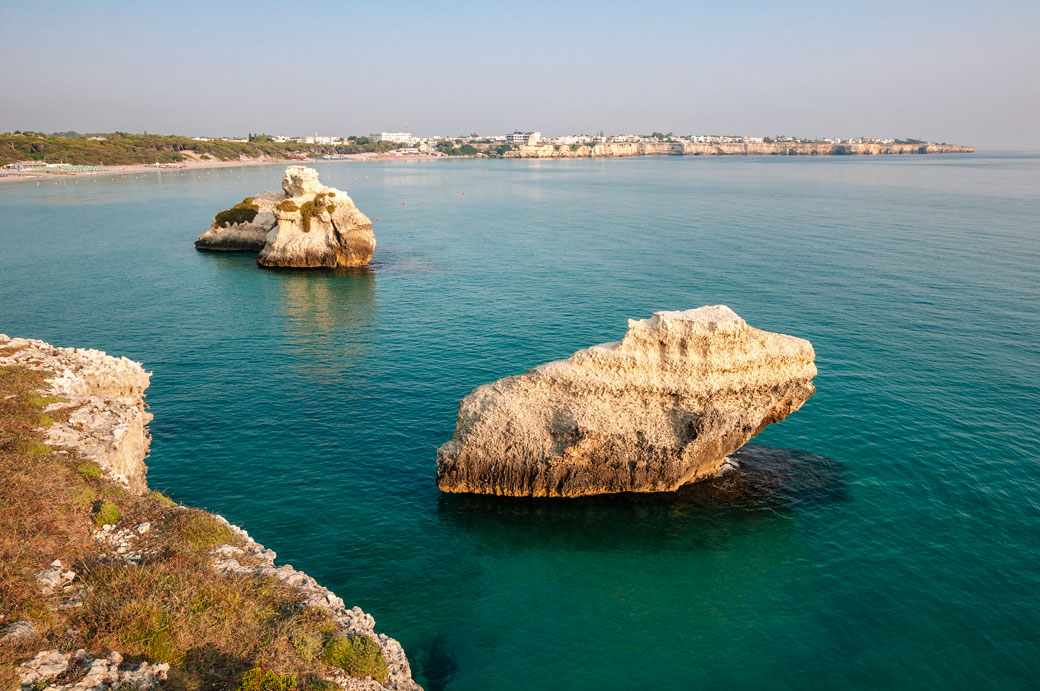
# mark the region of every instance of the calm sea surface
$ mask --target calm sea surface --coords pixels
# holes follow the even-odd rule
[[[1040,661],[1040,156],[980,155],[886,158],[660,158],[546,162],[466,160],[319,164],[322,182],[347,190],[375,224],[379,244],[371,272],[351,274],[278,272],[258,269],[250,255],[199,254],[191,244],[216,211],[280,182],[281,168],[270,166],[0,185],[0,332],[127,355],[155,373],[147,396],[154,415],[150,483],[184,502],[216,510],[377,619],[377,629],[402,641],[418,678],[428,689],[857,688],[1036,688]],[[459,400],[477,385],[621,336],[628,318],[722,302],[755,326],[809,338],[817,351],[817,393],[799,412],[761,434],[734,474],[675,495],[564,501],[499,501],[439,495],[434,483],[436,447],[451,437]]]

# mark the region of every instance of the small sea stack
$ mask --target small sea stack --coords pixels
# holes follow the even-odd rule
[[[726,306],[720,305],[682,311],[659,311],[647,320],[630,320],[623,340],[582,349],[566,359],[541,365],[526,373],[480,386],[461,401],[453,438],[438,449],[437,485],[442,491],[530,497],[572,497],[621,492],[665,492],[717,474],[728,456],[769,425],[794,412],[814,393],[814,350],[807,340],[753,328]]]
[[[195,246],[201,250],[257,252],[258,264],[268,267],[307,268],[339,268],[364,266],[372,259],[376,242],[370,219],[360,211],[346,192],[321,184],[316,169],[300,166],[291,166],[286,169],[282,184],[282,192],[267,192],[245,199],[240,203],[216,215],[210,228],[197,239]]]
[[[346,192],[322,185],[315,169],[291,165],[287,170],[282,184],[287,198],[275,205],[277,226],[267,237],[265,245],[256,259],[261,266],[276,267],[309,268],[315,267],[330,268],[357,267],[367,264],[372,258],[376,243],[371,220],[358,209]]]

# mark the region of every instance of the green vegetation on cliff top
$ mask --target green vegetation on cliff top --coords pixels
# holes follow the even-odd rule
[[[212,568],[212,548],[219,544],[243,545],[243,539],[212,514],[179,506],[157,491],[137,497],[104,477],[93,463],[45,445],[37,423],[42,403],[55,402],[38,393],[50,373],[19,366],[0,366],[0,533],[0,633],[14,621],[28,621],[33,629],[32,637],[0,644],[0,688],[18,688],[17,665],[50,648],[72,651],[81,648],[96,656],[114,649],[133,661],[165,662],[172,665],[164,688],[183,691],[213,688],[284,691],[296,688],[312,691],[328,688],[321,680],[333,670],[323,661],[330,641],[337,641],[334,623],[325,611],[301,606],[300,592],[269,576],[226,576]],[[350,674],[385,676],[385,660],[374,640],[354,641],[329,659]],[[80,607],[61,607],[65,592],[43,593],[35,576],[55,559],[77,575],[71,583],[83,601]],[[116,559],[113,547],[93,539],[97,525],[112,525],[114,533],[147,523],[151,528],[134,539],[133,548],[144,555],[139,564]],[[56,423],[67,422],[71,408],[48,411]]]

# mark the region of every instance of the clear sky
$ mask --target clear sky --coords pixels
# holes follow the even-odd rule
[[[1040,149],[1040,1],[852,2],[539,2],[249,2],[19,2],[0,0],[0,130],[140,131],[219,136],[252,133],[346,135],[407,128],[418,135],[494,134],[521,129],[552,135],[579,132],[664,132],[766,135],[915,137],[984,147]]]

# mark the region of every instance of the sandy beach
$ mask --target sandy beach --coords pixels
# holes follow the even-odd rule
[[[399,155],[380,153],[366,153],[345,155],[334,159],[308,158],[261,158],[230,160],[203,160],[185,152],[188,157],[183,161],[173,164],[142,164],[111,167],[100,171],[73,173],[46,172],[36,169],[27,171],[3,170],[7,175],[0,178],[0,184],[21,181],[57,180],[62,179],[133,174],[155,172],[166,172],[263,165],[284,165],[338,161],[364,162],[369,160],[431,158],[424,155]]]

